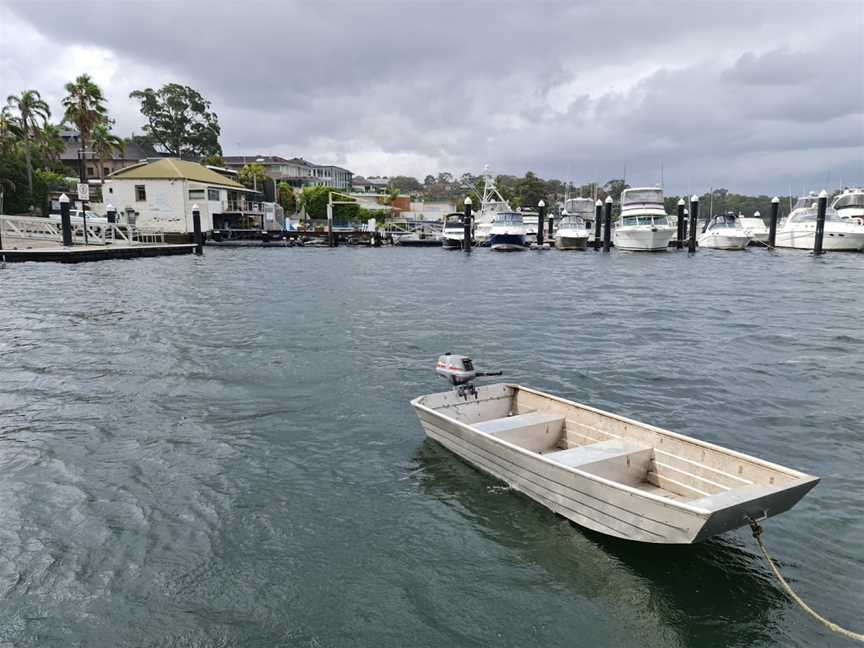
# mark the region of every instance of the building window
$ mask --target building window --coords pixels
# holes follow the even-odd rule
[[[136,201],[141,202],[146,201],[146,191],[144,185],[135,185],[135,191]]]
[[[188,193],[190,200],[195,200],[204,199],[205,193],[203,189],[190,189]]]
[[[113,187],[109,187],[108,189],[108,193],[111,194],[113,194]]]
[[[109,175],[110,173],[110,169],[107,167],[103,167],[103,175]]]
[[[220,201],[220,191],[217,189],[208,188],[208,201]]]
[[[87,172],[88,176],[93,176],[94,174],[94,168],[91,166],[87,166]]]

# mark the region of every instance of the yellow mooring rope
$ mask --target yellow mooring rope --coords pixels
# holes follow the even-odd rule
[[[759,524],[754,520],[750,518],[750,524],[753,534],[766,560],[772,571],[782,586],[787,595],[796,603],[808,614],[821,623],[830,630],[840,635],[859,642],[864,642],[864,634],[853,632],[838,625],[823,617],[806,604],[789,585],[783,577],[768,553],[762,541],[761,536],[763,530]]]

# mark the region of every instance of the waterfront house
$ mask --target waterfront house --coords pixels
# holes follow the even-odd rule
[[[193,204],[200,206],[202,231],[207,231],[229,227],[237,229],[246,228],[281,229],[266,222],[265,212],[260,203],[253,200],[254,192],[228,177],[197,163],[171,157],[147,161],[115,172],[107,177],[103,191],[103,202],[115,206],[122,220],[131,215],[137,227],[158,229],[170,234],[190,234],[193,230],[191,214]]]
[[[332,187],[336,189],[351,189],[352,183],[353,173],[349,170],[333,165],[313,165],[312,172],[314,180],[313,184],[317,186],[325,186]]]
[[[99,160],[97,155],[91,150],[84,151],[84,155],[87,177],[92,180],[105,177],[118,170],[137,164],[143,160],[160,156],[152,146],[130,141],[126,143],[123,150],[114,150],[110,159]],[[60,161],[69,176],[80,177],[81,157],[82,153],[81,149],[80,132],[76,129],[64,128],[60,134],[66,146],[60,155]]]
[[[228,169],[238,171],[247,165],[258,164],[262,166],[267,177],[278,182],[285,182],[291,186],[297,188],[314,185],[313,171],[314,165],[300,158],[287,159],[279,156],[271,156],[257,155],[255,156],[223,156],[223,161]]]

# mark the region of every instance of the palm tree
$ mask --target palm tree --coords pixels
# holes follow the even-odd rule
[[[29,193],[33,193],[32,159],[31,143],[40,130],[45,126],[50,115],[49,105],[41,97],[39,92],[31,89],[23,91],[20,96],[10,95],[7,99],[8,107],[18,111],[17,121],[24,137],[24,147]]]
[[[61,101],[65,111],[64,120],[76,125],[80,133],[81,149],[81,182],[87,182],[85,158],[87,144],[95,127],[107,120],[107,110],[105,106],[105,100],[101,90],[88,74],[83,74],[65,85],[67,96]]]
[[[12,113],[9,106],[4,106],[0,111],[0,152],[6,152],[19,144],[23,136],[23,133],[17,119]]]
[[[106,121],[99,124],[93,129],[92,136],[92,147],[93,151],[98,157],[100,164],[100,179],[104,179],[104,164],[106,160],[113,159],[115,151],[119,151],[122,156],[125,152],[125,141],[111,132]]]
[[[36,143],[36,147],[42,159],[43,165],[47,166],[50,164],[53,168],[57,168],[60,162],[62,154],[65,151],[66,143],[62,136],[62,131],[60,125],[50,124],[46,124],[42,130],[39,138]]]

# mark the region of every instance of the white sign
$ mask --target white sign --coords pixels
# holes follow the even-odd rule
[[[85,201],[89,201],[89,184],[85,183],[77,183],[77,196],[79,200]]]

